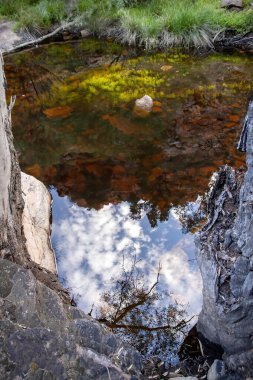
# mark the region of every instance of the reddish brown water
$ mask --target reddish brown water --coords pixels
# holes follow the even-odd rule
[[[47,46],[5,58],[9,95],[17,95],[13,116],[13,123],[16,147],[20,153],[20,162],[23,170],[37,177],[53,189],[54,205],[53,243],[58,255],[59,272],[76,292],[81,293],[81,302],[87,307],[107,283],[115,268],[119,269],[123,251],[133,252],[144,261],[143,267],[148,278],[155,273],[159,259],[164,261],[164,284],[176,293],[184,294],[195,310],[199,310],[200,294],[200,279],[196,268],[186,260],[194,258],[193,233],[195,223],[185,236],[181,229],[187,224],[185,220],[187,214],[180,213],[181,207],[189,205],[206,192],[211,175],[222,165],[227,164],[237,167],[244,165],[244,155],[237,152],[235,148],[253,85],[253,59],[243,54],[223,55],[215,54],[205,57],[193,56],[176,52],[165,54],[138,56],[113,44],[88,40],[81,43]],[[146,94],[155,100],[152,112],[145,114],[135,113],[134,101]]]

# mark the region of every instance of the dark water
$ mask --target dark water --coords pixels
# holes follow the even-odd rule
[[[80,304],[87,312],[93,303],[98,305],[101,292],[110,287],[112,277],[116,279],[120,272],[123,258],[126,264],[133,256],[141,260],[138,264],[148,285],[155,281],[159,261],[162,266],[160,286],[169,290],[175,299],[189,305],[189,312],[198,313],[201,303],[201,281],[194,257],[194,233],[198,227],[198,221],[191,217],[198,205],[198,199],[207,191],[210,178],[221,165],[228,164],[237,167],[244,165],[244,155],[238,153],[235,148],[253,85],[253,62],[251,57],[243,54],[215,54],[205,57],[193,56],[181,53],[148,55],[138,56],[135,51],[127,50],[111,43],[88,40],[80,43],[49,46],[14,55],[6,58],[6,67],[9,95],[17,95],[13,116],[15,142],[20,155],[22,170],[37,177],[50,187],[53,198],[53,245],[57,255],[59,274],[75,294],[80,294]],[[141,114],[134,109],[134,101],[146,94],[154,99],[154,107],[150,114]]]

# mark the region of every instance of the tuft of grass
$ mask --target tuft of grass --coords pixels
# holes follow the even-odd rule
[[[244,0],[246,8],[240,12],[232,12],[220,8],[220,0],[102,0],[98,1],[90,0],[40,0],[0,0],[0,16],[10,18],[17,21],[19,27],[35,26],[40,27],[46,27],[67,19],[76,19],[81,27],[89,28],[95,35],[114,37],[118,42],[144,46],[148,49],[156,47],[165,48],[172,46],[197,47],[211,47],[215,36],[222,31],[230,30],[236,33],[245,33],[253,30],[253,11],[250,7],[251,0]]]
[[[58,23],[67,18],[67,8],[64,0],[56,0],[52,1],[48,0],[13,0],[8,2],[7,0],[3,0],[0,4],[0,16],[16,21],[19,28],[24,28],[29,26],[38,27],[48,27],[55,23]]]

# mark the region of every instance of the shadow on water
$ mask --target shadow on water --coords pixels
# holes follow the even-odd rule
[[[198,313],[201,306],[201,281],[194,257],[194,235],[201,221],[195,212],[201,196],[206,193],[210,179],[220,166],[228,164],[236,168],[244,165],[244,155],[236,151],[235,145],[239,135],[253,81],[253,63],[251,58],[242,54],[215,54],[204,57],[191,56],[178,51],[168,54],[145,55],[139,56],[133,51],[128,51],[112,43],[87,40],[76,44],[51,45],[7,57],[5,62],[8,84],[8,95],[18,95],[13,114],[13,124],[16,146],[19,152],[22,170],[38,178],[50,187],[53,198],[53,225],[52,240],[57,257],[59,274],[75,294],[80,294],[79,305],[88,312],[93,304],[98,305],[102,293],[112,287],[111,278],[116,279],[122,269],[122,260],[137,258],[139,270],[144,274],[146,284],[153,284],[160,262],[162,266],[159,284],[160,290],[169,290],[172,300],[187,305],[189,314]],[[154,104],[151,113],[135,113],[134,101],[146,94],[153,98]]]

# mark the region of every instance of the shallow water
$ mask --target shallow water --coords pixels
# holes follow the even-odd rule
[[[134,257],[141,260],[138,265],[149,285],[155,281],[159,263],[162,267],[159,287],[171,292],[173,300],[178,300],[188,306],[189,313],[198,313],[201,306],[201,281],[194,255],[194,234],[198,228],[198,220],[191,219],[198,197],[206,193],[211,176],[221,165],[228,164],[237,167],[244,165],[244,156],[236,151],[235,144],[238,138],[253,85],[253,63],[251,57],[244,54],[215,54],[204,57],[189,55],[176,51],[170,54],[138,55],[136,51],[127,50],[111,43],[88,40],[80,43],[48,46],[6,57],[6,68],[8,84],[8,95],[18,95],[13,113],[13,124],[16,146],[19,152],[22,170],[37,177],[49,186],[54,200],[53,209],[52,241],[57,257],[59,275],[75,295],[79,294],[79,304],[85,311],[89,311],[93,303],[98,306],[101,293],[110,288],[113,279],[120,275],[123,261],[127,264]],[[155,100],[151,114],[145,114],[135,111],[134,101],[147,93]]]

